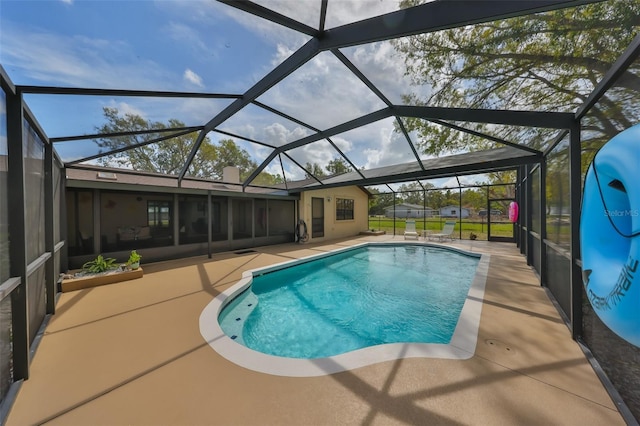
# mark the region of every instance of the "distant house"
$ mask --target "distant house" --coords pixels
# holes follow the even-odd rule
[[[441,218],[442,217],[464,218],[468,218],[470,214],[470,210],[467,208],[461,208],[456,205],[450,205],[439,208]]]
[[[425,206],[406,203],[395,204],[395,218],[421,218],[428,217],[437,216],[438,212],[437,210],[434,210],[427,206],[425,209]],[[385,208],[385,217],[394,217],[394,205],[389,207]]]
[[[491,215],[494,216],[499,216],[503,214],[502,210],[496,209],[492,209],[491,211]],[[478,211],[478,216],[482,217],[483,218],[487,216],[487,210],[485,209]]]

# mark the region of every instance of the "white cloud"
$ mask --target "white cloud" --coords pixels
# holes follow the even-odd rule
[[[284,43],[295,49],[303,45],[310,37],[265,19],[260,18],[232,7],[216,2],[209,2],[211,8],[209,14],[215,15],[215,19],[232,19],[244,27],[244,29],[252,33],[274,45],[280,43]]]
[[[353,150],[353,142],[350,140],[340,136],[336,136],[331,138],[332,142],[344,153],[346,154]]]
[[[198,25],[206,25],[215,36],[204,41],[186,27],[175,23],[170,30],[175,38],[179,36],[183,39],[189,39],[197,43],[201,47],[211,46],[212,39],[215,47],[229,47],[234,34],[221,34],[217,32],[224,28],[228,28],[229,21],[234,21],[243,27],[241,31],[246,31],[273,45],[283,44],[294,50],[303,45],[310,37],[270,21],[239,10],[223,3],[212,1],[203,2],[199,1],[186,2],[182,1],[157,1],[156,5],[166,10],[170,14],[181,19],[194,22]],[[307,2],[293,2],[288,0],[280,3],[286,10],[299,9],[305,16],[310,8]],[[273,8],[271,1],[265,6]],[[285,11],[284,15],[291,15]]]
[[[330,52],[324,52],[312,59],[263,95],[258,100],[322,130],[348,121],[386,106]],[[391,119],[355,130],[331,138],[345,154],[351,158],[358,167],[370,168],[416,160],[403,135],[395,133]],[[401,95],[417,90],[424,93],[429,89],[424,87],[413,88],[405,75],[404,61],[396,55],[391,42],[381,42],[342,50],[393,103],[401,103]],[[383,14],[397,9],[397,1],[363,1],[347,2],[336,0],[330,2],[327,18],[327,28]],[[262,25],[236,10],[223,9],[228,15],[253,32],[277,43],[271,66],[276,66],[292,54],[300,45],[298,39],[269,24]],[[313,143],[289,153],[301,164],[307,162],[325,164],[338,155],[328,144]],[[282,127],[267,127],[269,143],[280,145],[292,135]],[[301,11],[286,13],[304,23],[310,17],[311,11],[302,18]],[[269,3],[264,5],[278,11],[279,6]],[[263,76],[256,76],[256,81]]]
[[[323,130],[387,106],[381,101],[330,52],[325,52],[318,55],[293,73],[258,99],[259,100],[319,129]]]
[[[3,42],[2,61],[6,68],[20,68],[25,76],[41,84],[65,85],[75,87],[133,88],[138,89],[158,89],[159,83],[172,80],[171,76],[154,62],[138,55],[126,41],[101,39],[82,36],[66,36],[35,28],[21,27],[3,23]]]
[[[297,21],[317,29],[319,23],[321,1],[302,1],[280,0],[259,0],[254,2],[274,11],[289,17]]]
[[[304,146],[303,151],[307,156],[304,162],[298,161],[305,165],[308,161],[310,164],[316,163],[322,166],[327,164],[333,159],[338,157],[338,153],[327,145],[322,143],[314,143]]]
[[[378,137],[374,139],[374,143],[368,144],[364,150],[364,154],[366,158],[366,169],[376,168],[391,165],[401,164],[416,161],[415,156],[412,154],[410,146],[402,134],[394,132],[393,127],[387,126],[379,128]]]
[[[222,125],[220,128],[230,132],[249,139],[256,140],[263,142],[257,136],[259,132],[253,124],[248,122],[241,125],[230,128],[226,128]]]
[[[205,43],[201,39],[198,33],[191,27],[185,24],[173,21],[169,23],[166,29],[171,38],[181,42],[184,42],[186,47],[194,47],[198,49],[206,49],[207,47]]]
[[[458,182],[455,177],[450,177],[452,178],[442,179],[437,179],[432,181],[432,182],[436,187],[443,188],[457,188],[458,186]],[[462,184],[462,178],[460,183]]]
[[[278,43],[276,48],[276,52],[272,61],[272,65],[275,66],[282,62],[294,53],[295,49],[282,43]]]
[[[147,120],[147,114],[143,110],[138,107],[133,105],[126,102],[120,101],[111,100],[104,105],[111,108],[116,108],[120,115],[130,114],[131,115],[137,115]]]
[[[252,158],[256,163],[261,164],[273,151],[273,149],[261,145],[251,144],[253,149],[249,151],[252,155]]]
[[[273,123],[273,124],[265,128],[265,132],[266,140],[263,141],[272,145],[279,146],[286,144],[287,139],[288,131],[282,124],[278,123]]]
[[[427,85],[415,86],[411,85],[411,78],[405,75],[406,71],[405,61],[395,50],[391,42],[385,41],[376,43],[343,49],[343,53],[365,74],[392,103],[397,104],[402,103],[402,96],[411,93],[415,94],[422,98],[426,97],[429,93],[430,89]]]
[[[354,1],[334,0],[328,2],[326,21],[327,28],[330,28],[358,21],[398,10],[398,1],[392,0],[362,0]]]
[[[2,65],[18,67],[38,84],[93,87],[172,90],[181,89],[184,82],[200,87],[204,86],[201,76],[190,69],[179,68],[173,73],[158,63],[140,56],[127,41],[57,35],[35,28],[3,27]],[[258,99],[316,127],[326,129],[386,106],[330,52],[323,52]],[[232,19],[245,27],[237,31],[256,34],[274,46],[270,62],[249,71],[255,82],[297,50],[308,38],[277,25],[217,2],[161,2],[156,5],[176,11],[165,28],[167,35],[199,54],[194,60],[221,56],[233,33],[215,33],[223,27],[219,23]],[[332,141],[360,167],[372,168],[415,160],[402,136],[394,133],[391,119],[333,137]],[[404,78],[404,62],[395,56],[392,45],[386,42],[344,49],[344,53],[393,101],[408,87]],[[188,125],[205,123],[224,108],[230,101],[220,100],[205,105],[203,100],[170,100],[128,99],[111,101],[108,105],[116,107],[123,113],[130,112],[154,121],[166,122],[168,118],[179,118]],[[274,116],[255,119],[251,115],[242,117],[228,130],[252,139],[279,146],[310,134],[309,130],[291,123],[281,124]],[[393,10],[397,7],[395,1],[364,1],[348,2],[333,0],[329,3],[328,26],[354,21]],[[295,150],[295,160],[304,165],[307,161],[325,165],[339,154],[326,143],[317,142]],[[300,4],[295,6],[297,19],[310,24],[316,18]],[[250,143],[250,151],[258,162],[272,151],[268,148]],[[208,38],[191,26],[189,18],[207,24]],[[270,7],[294,7],[291,2],[286,1]],[[213,79],[207,71],[202,71],[209,82]],[[250,84],[236,83],[239,87],[248,88]]]
[[[262,170],[269,174],[282,176],[283,172],[279,162],[276,157],[273,162],[269,164],[270,165],[266,167]],[[287,174],[287,179],[296,180],[298,180],[296,178]]]
[[[183,121],[188,125],[202,124],[207,122],[232,102],[230,100],[222,99],[207,99],[185,98],[180,100],[176,103],[176,99],[167,101],[166,110],[172,110],[173,116]],[[159,105],[155,107],[163,108]]]
[[[74,3],[74,0],[60,0],[61,2],[66,4],[71,5]]]
[[[263,128],[263,135],[261,138],[263,142],[276,146],[281,146],[285,144],[299,139],[308,135],[309,131],[306,129],[299,126],[294,127],[292,130],[287,129],[282,123],[274,123]]]
[[[183,77],[187,82],[197,86],[200,87],[204,87],[201,77],[190,69],[186,69],[184,72]]]
[[[202,34],[197,31],[194,27],[181,22],[171,21],[166,28],[167,34],[174,40],[180,44],[186,50],[192,52],[195,58],[214,60],[220,60],[221,56],[220,52],[225,46],[224,37],[214,37],[206,42],[202,39]],[[191,3],[198,3],[196,2],[188,2]]]

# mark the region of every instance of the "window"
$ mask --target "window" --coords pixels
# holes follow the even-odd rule
[[[350,199],[344,199],[336,198],[336,220],[354,220],[354,200]]]
[[[147,207],[148,217],[148,226],[167,228],[169,227],[170,209],[170,201],[148,201]]]

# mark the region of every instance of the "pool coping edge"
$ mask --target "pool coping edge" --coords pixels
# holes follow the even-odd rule
[[[200,333],[214,351],[229,361],[245,368],[267,374],[290,377],[317,377],[350,370],[386,361],[408,358],[433,358],[462,360],[471,358],[475,352],[490,258],[490,254],[469,252],[458,248],[429,243],[385,242],[368,242],[329,251],[250,270],[244,271],[239,281],[217,296],[204,308],[199,319]],[[276,270],[366,246],[393,245],[407,245],[407,244],[428,246],[440,248],[479,258],[479,262],[457,324],[456,328],[449,344],[405,343],[393,343],[369,347],[325,358],[309,359],[288,358],[270,355],[255,351],[236,342],[224,333],[218,322],[219,313],[231,300],[251,285],[253,277]]]

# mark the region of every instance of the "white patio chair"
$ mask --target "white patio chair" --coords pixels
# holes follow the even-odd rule
[[[445,240],[449,240],[452,241],[453,239],[452,235],[456,222],[445,222],[441,232],[428,234],[427,237],[429,240],[433,240],[437,239],[440,243]]]
[[[404,238],[405,240],[409,238],[415,239],[418,240],[419,235],[416,230],[416,227],[415,220],[411,219],[407,219],[405,225]]]

